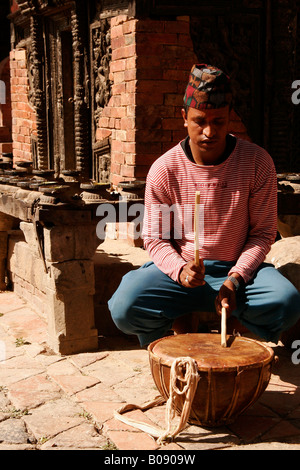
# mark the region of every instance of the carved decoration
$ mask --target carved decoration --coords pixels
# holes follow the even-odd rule
[[[19,6],[19,10],[20,10],[22,14],[29,14],[35,12],[37,12],[48,7],[59,6],[63,5],[68,1],[66,0],[17,0],[17,2]]]
[[[36,15],[32,15],[30,18],[31,46],[29,57],[30,96],[30,101],[36,110],[37,130],[37,146],[38,168],[40,170],[48,169],[48,157],[47,134],[46,108],[45,97],[45,92],[43,82],[43,66],[42,62],[43,58],[43,34],[41,18]]]
[[[98,182],[103,183],[109,183],[110,181],[111,156],[110,151],[110,143],[108,139],[106,139],[95,146],[93,154],[93,179]]]
[[[89,138],[89,114],[88,110],[89,102],[89,97],[88,93],[89,85],[88,62],[88,56],[86,48],[88,44],[85,29],[86,25],[85,4],[84,0],[77,0],[75,7],[71,13],[71,18],[73,49],[74,71],[74,121],[76,161],[76,168],[84,179],[89,177],[89,155],[90,151]]]
[[[109,69],[111,58],[111,41],[110,24],[107,19],[103,19],[95,26],[91,30],[92,43],[91,46],[92,75],[93,116],[93,136],[95,134],[103,109],[107,104],[111,96],[111,87],[112,83],[109,78]]]

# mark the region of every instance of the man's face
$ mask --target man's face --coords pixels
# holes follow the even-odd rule
[[[182,109],[182,114],[184,121],[184,126],[187,128],[190,139],[191,148],[197,163],[212,164],[217,161],[224,151],[226,146],[226,135],[228,134],[229,122],[229,106],[223,108],[199,110],[195,108],[189,108],[187,113]],[[197,160],[197,155],[199,158],[203,162]]]

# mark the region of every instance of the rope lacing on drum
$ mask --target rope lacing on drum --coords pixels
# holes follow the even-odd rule
[[[157,438],[157,443],[160,444],[173,440],[185,427],[190,414],[192,404],[200,377],[198,373],[197,364],[195,360],[189,357],[179,357],[173,361],[170,372],[169,397],[166,404],[166,429],[165,431],[150,425],[127,418],[123,414],[123,413],[137,409],[144,411],[152,407],[165,403],[165,399],[159,397],[143,406],[134,405],[128,404],[115,412],[115,417],[119,420],[143,431]],[[176,411],[177,404],[180,397],[184,397],[184,401],[179,422],[172,431],[172,426]]]
[[[162,434],[158,440],[158,444],[166,440],[173,440],[185,427],[190,414],[192,404],[199,379],[198,369],[196,361],[189,357],[180,357],[175,359],[171,366],[170,383],[170,394],[166,406],[166,412],[167,430]],[[180,417],[180,421],[173,431],[171,429],[177,406],[178,398],[185,395],[185,398]]]

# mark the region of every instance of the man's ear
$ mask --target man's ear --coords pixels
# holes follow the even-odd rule
[[[184,108],[183,109],[182,107],[181,112],[184,122],[184,127],[188,127],[187,118],[187,114]]]

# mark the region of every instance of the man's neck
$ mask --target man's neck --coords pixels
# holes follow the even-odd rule
[[[186,154],[189,159],[193,161],[199,165],[217,165],[221,163],[227,159],[230,155],[234,149],[236,144],[236,139],[234,136],[227,134],[226,141],[224,147],[221,151],[215,158],[207,159],[203,158],[199,153],[199,148],[193,149],[192,143],[188,137],[183,143],[182,147]]]

